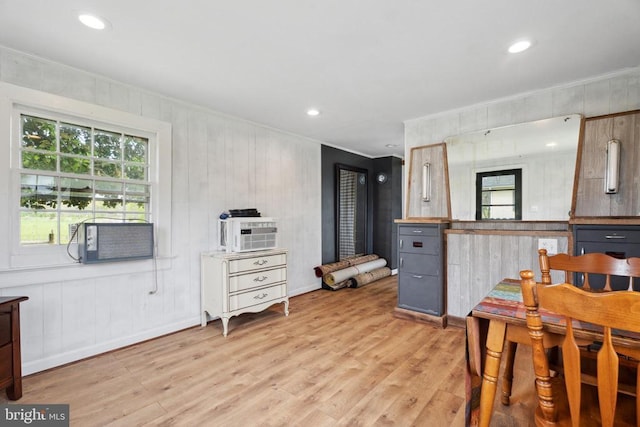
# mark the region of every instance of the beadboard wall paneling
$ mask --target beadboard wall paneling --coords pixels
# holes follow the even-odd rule
[[[200,324],[200,252],[218,249],[217,220],[222,210],[255,207],[265,216],[276,217],[279,230],[279,245],[289,250],[289,293],[294,295],[321,288],[312,268],[321,263],[321,159],[319,142],[230,117],[154,93],[9,49],[0,47],[0,81],[168,122],[172,125],[172,170],[164,173],[172,173],[172,258],[159,261],[157,276],[150,261],[120,271],[112,266],[76,266],[67,279],[65,270],[44,268],[25,271],[0,270],[0,295],[27,295],[30,299],[21,305],[22,327],[23,373],[28,374],[188,327]],[[0,205],[7,206],[8,189],[3,182],[0,192]],[[0,253],[3,267],[11,252],[3,245]],[[2,162],[0,168],[8,168],[8,162]],[[148,293],[157,286],[157,294]]]
[[[447,254],[447,314],[455,317],[464,318],[477,303],[501,280],[505,278],[519,279],[519,271],[531,268],[536,274],[536,279],[540,279],[538,255],[538,239],[543,238],[557,239],[558,252],[567,252],[569,248],[570,232],[518,232],[478,230],[474,231],[448,230],[446,234]],[[553,274],[553,280],[564,280],[564,276]]]
[[[508,98],[429,116],[413,119],[405,122],[405,158],[409,158],[412,148],[441,142],[449,136],[501,126],[549,118],[565,114],[581,114],[586,117],[596,116],[640,109],[640,68],[634,68],[581,82],[519,95]],[[486,237],[475,237],[481,241],[476,243],[472,235],[447,235],[447,255],[454,261],[459,254],[468,254],[469,259],[463,263],[453,262],[447,265],[449,314],[455,316],[465,316],[488,290],[508,273],[517,279],[518,271],[526,264],[536,266],[532,261],[537,247],[528,236],[498,237],[500,250],[505,253],[496,253],[493,245],[485,243]],[[405,179],[405,197],[408,187]],[[473,268],[468,272],[460,269]],[[488,262],[488,255],[494,261]],[[600,182],[597,187],[602,188]]]

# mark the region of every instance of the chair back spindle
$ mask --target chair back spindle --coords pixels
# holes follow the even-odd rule
[[[577,341],[580,337],[575,336],[574,321],[586,322],[603,327],[602,344],[597,354],[597,382],[601,421],[603,426],[613,426],[618,394],[619,354],[640,360],[640,348],[627,345],[620,345],[613,337],[612,331],[616,330],[640,333],[640,292],[629,290],[606,292],[593,292],[587,289],[577,287],[570,283],[550,284],[543,279],[543,283],[536,283],[532,270],[523,270],[521,276],[523,302],[526,308],[526,321],[532,343],[534,365],[539,402],[535,420],[555,421],[559,416],[554,401],[553,390],[548,359],[542,343],[543,325],[539,308],[543,308],[565,317],[566,324],[566,337],[562,346],[565,385],[572,426],[581,426],[581,356]],[[636,258],[627,260],[617,260],[612,264],[617,267],[610,269],[622,276],[631,272],[631,266],[638,266]],[[640,380],[636,386],[636,408],[640,405],[638,398],[640,387]],[[598,257],[593,257],[592,262],[602,262]],[[624,261],[622,265],[617,261]]]

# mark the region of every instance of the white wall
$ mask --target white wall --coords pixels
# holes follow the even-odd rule
[[[514,96],[509,98],[425,117],[405,121],[405,157],[409,158],[410,148],[441,142],[447,137],[464,133],[570,114],[579,114],[589,117],[640,109],[640,67],[567,85]],[[447,310],[449,315],[463,318],[483,296],[501,279],[505,277],[503,265],[511,266],[509,276],[517,278],[519,269],[523,268],[522,260],[529,262],[529,257],[518,256],[519,248],[526,248],[527,253],[535,250],[528,237],[518,240],[510,240],[500,236],[486,237],[497,242],[506,241],[505,246],[493,245],[496,249],[495,253],[474,252],[470,238],[453,238],[447,241]],[[475,253],[476,259],[472,260],[465,258],[462,265],[457,263],[461,253]],[[479,268],[464,268],[474,262],[483,267],[481,274]],[[514,253],[514,259],[504,259],[500,253]],[[537,269],[537,265],[533,262],[523,267]]]
[[[11,269],[7,260],[0,260],[0,295],[26,295],[30,299],[21,305],[23,373],[28,374],[197,324],[200,320],[200,252],[217,249],[216,219],[226,209],[255,207],[265,215],[278,219],[280,246],[289,249],[288,276],[290,296],[320,288],[320,281],[314,275],[313,268],[321,263],[320,142],[297,136],[234,118],[59,64],[0,47],[0,81],[103,106],[171,123],[173,132],[172,163],[172,203],[172,256],[159,262],[157,295],[148,294],[155,282],[151,264],[140,263],[140,272],[117,264],[58,268]],[[9,208],[7,191],[0,189],[0,205]],[[9,159],[1,159],[0,168],[9,168]],[[0,256],[10,257],[10,249],[1,248]],[[1,244],[6,245],[7,236],[0,236]]]

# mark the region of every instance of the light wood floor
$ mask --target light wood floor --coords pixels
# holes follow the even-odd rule
[[[320,290],[291,298],[290,316],[284,317],[281,303],[262,313],[242,315],[231,319],[229,337],[223,338],[219,319],[204,328],[197,327],[48,371],[26,377],[23,382],[24,396],[18,403],[70,403],[71,426],[121,425],[240,426],[371,426],[375,425],[416,426],[463,426],[465,411],[464,329],[452,327],[442,330],[433,326],[395,318],[392,313],[397,299],[397,282],[395,276],[358,289],[343,289],[335,292]],[[511,407],[503,407],[497,401],[493,426],[529,426],[534,402],[530,352],[522,348],[516,360],[514,395]],[[3,393],[0,403],[8,402]]]

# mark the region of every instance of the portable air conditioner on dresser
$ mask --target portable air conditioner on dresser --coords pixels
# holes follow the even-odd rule
[[[243,252],[272,249],[277,247],[277,227],[274,219],[266,217],[233,217],[219,220],[219,249],[228,252]]]

